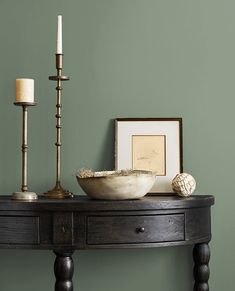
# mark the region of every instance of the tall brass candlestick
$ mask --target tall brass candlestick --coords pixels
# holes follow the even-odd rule
[[[57,136],[57,140],[55,144],[56,146],[56,184],[54,188],[46,193],[45,192],[46,197],[54,199],[55,198],[57,199],[73,197],[73,195],[70,191],[66,190],[63,189],[61,185],[61,127],[62,129],[61,122],[61,108],[62,86],[62,81],[66,81],[70,78],[66,76],[62,76],[63,58],[63,54],[56,54],[56,62],[57,76],[50,76],[48,80],[57,81],[57,88],[56,86],[57,94],[57,102],[56,109],[57,107],[56,118],[57,122],[56,124]]]
[[[21,192],[14,192],[12,195],[12,199],[19,200],[33,200],[37,199],[37,194],[33,192],[28,192],[27,168],[27,162],[28,144],[28,140],[27,142],[28,136],[28,106],[34,106],[37,104],[34,102],[15,102],[14,104],[17,106],[22,106],[23,114],[23,122],[22,143],[22,181]]]

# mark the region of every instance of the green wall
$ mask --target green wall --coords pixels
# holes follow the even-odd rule
[[[35,90],[38,106],[30,109],[30,135],[29,178],[31,189],[40,194],[54,186],[55,160],[55,84],[48,80],[49,75],[55,74],[54,56],[56,44],[56,18],[59,13],[63,15],[64,74],[69,74],[72,80],[64,84],[63,97],[63,130],[62,134],[63,148],[63,181],[65,186],[76,193],[80,192],[74,176],[75,171],[84,166],[96,169],[109,169],[114,167],[114,142],[113,119],[117,117],[167,117],[182,116],[184,123],[184,161],[185,171],[192,173],[198,182],[197,193],[214,194],[217,202],[212,212],[212,228],[213,232],[210,287],[212,291],[233,290],[235,232],[231,215],[234,208],[234,157],[235,139],[234,128],[235,88],[234,84],[235,72],[235,2],[230,0],[176,0],[40,0],[0,0],[0,133],[0,193],[5,196],[20,188],[21,110],[13,105],[15,90],[15,80],[18,76],[35,78]],[[191,247],[161,249],[101,251],[80,251],[75,254],[75,290],[90,291],[140,291],[144,290],[189,291],[192,285],[192,270]],[[0,272],[1,284],[0,291],[30,291],[53,290],[54,279],[52,270],[54,255],[46,251],[22,251],[0,250]]]

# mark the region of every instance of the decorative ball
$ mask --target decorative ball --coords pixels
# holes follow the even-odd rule
[[[196,187],[196,182],[193,176],[189,174],[185,173],[180,173],[179,175],[178,173],[172,181],[172,187],[173,191],[177,193],[179,196],[186,197],[190,196],[194,191]]]

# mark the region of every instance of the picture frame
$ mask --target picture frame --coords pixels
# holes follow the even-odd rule
[[[156,182],[150,192],[152,194],[172,194],[174,193],[171,186],[172,179],[179,173],[183,173],[183,148],[182,117],[175,117],[173,118],[119,118],[115,119],[115,169],[118,170],[125,169],[148,170],[156,173]]]

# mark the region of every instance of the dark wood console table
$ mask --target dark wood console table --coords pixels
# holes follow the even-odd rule
[[[199,195],[186,198],[181,198],[174,196],[147,196],[141,200],[119,201],[100,201],[92,200],[84,196],[63,200],[54,200],[43,198],[32,202],[12,201],[10,196],[0,196],[0,248],[25,249],[52,249],[56,255],[54,270],[56,279],[55,291],[73,291],[72,279],[73,273],[73,265],[72,254],[74,250],[110,248],[135,248],[162,247],[184,245],[194,245],[193,253],[194,263],[194,291],[208,291],[209,267],[210,252],[208,244],[211,238],[211,221],[210,208],[214,203],[214,196]]]

